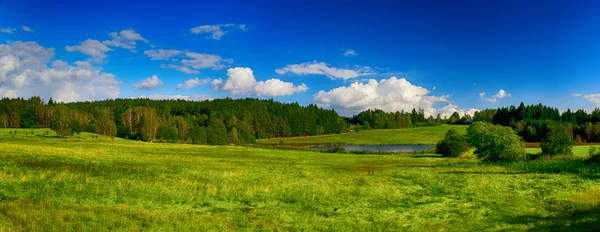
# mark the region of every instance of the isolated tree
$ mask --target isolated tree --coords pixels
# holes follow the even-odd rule
[[[572,149],[573,143],[571,135],[567,127],[563,125],[553,125],[548,128],[549,130],[545,137],[542,139],[541,146],[543,155],[572,155]]]
[[[513,129],[484,122],[476,122],[471,124],[467,130],[467,136],[469,144],[476,148],[475,153],[477,157],[485,161],[489,161],[493,162],[500,161],[514,161],[526,159],[526,155],[524,149],[524,144],[522,140]]]
[[[457,157],[468,150],[469,146],[467,140],[465,136],[461,135],[454,129],[449,129],[445,136],[441,141],[437,143],[436,148],[436,153],[446,157]]]

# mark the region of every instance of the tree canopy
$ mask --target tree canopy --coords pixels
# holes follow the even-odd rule
[[[526,158],[522,139],[511,128],[493,124],[486,122],[476,122],[471,124],[467,130],[467,135],[469,144],[476,148],[475,153],[477,157],[485,161],[495,162],[500,161],[515,161],[522,160]]]

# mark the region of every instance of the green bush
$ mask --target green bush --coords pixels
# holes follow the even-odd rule
[[[549,127],[549,131],[546,136],[542,139],[541,144],[542,154],[551,156],[556,155],[572,155],[572,150],[573,142],[571,138],[571,135],[568,130],[566,126],[562,125],[554,125]]]
[[[474,122],[467,130],[467,136],[469,144],[476,148],[475,152],[474,152],[477,157],[485,161],[495,162],[502,161],[512,161],[525,160],[527,157],[525,153],[523,140],[517,135],[515,131],[508,127],[504,127],[499,125],[495,125],[485,122]]]
[[[592,146],[593,147],[590,147],[589,153],[590,157],[585,160],[584,163],[587,164],[595,164],[600,165],[600,152],[597,152],[597,151],[596,147]]]
[[[469,146],[466,137],[457,133],[455,129],[449,129],[445,136],[441,141],[437,143],[436,148],[436,153],[446,157],[457,157],[468,150]]]

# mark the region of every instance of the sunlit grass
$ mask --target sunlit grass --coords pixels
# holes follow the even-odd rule
[[[443,126],[426,127],[422,127],[402,129],[376,130],[363,130],[359,132],[354,132],[342,134],[329,135],[305,137],[283,138],[257,140],[259,144],[280,144],[283,140],[283,144],[290,145],[341,144],[372,145],[370,144],[392,144],[396,145],[401,144],[435,144],[444,137],[446,132],[452,127],[462,134],[466,134],[466,130],[467,126],[463,125],[441,125]]]
[[[600,183],[598,166],[581,164],[585,156],[577,156],[503,165],[482,163],[472,158],[449,159],[430,154],[404,155],[371,155],[329,154],[307,151],[264,149],[253,147],[146,143],[126,140],[113,140],[92,134],[84,134],[79,138],[43,137],[44,129],[35,129],[34,135],[12,134],[0,129],[0,231],[103,231],[107,230],[140,231],[152,230],[157,231],[305,230],[314,231],[427,231],[450,230],[472,231],[495,230],[515,231],[543,229],[574,230],[599,229],[598,187]],[[561,165],[570,165],[574,168],[556,169]],[[582,172],[573,167],[588,168]]]
[[[573,146],[573,156],[578,157],[588,157],[589,153],[590,147],[594,146],[598,148],[600,148],[600,146],[596,145],[580,145],[576,146]],[[541,148],[526,148],[526,152],[532,154],[542,153],[541,152]]]

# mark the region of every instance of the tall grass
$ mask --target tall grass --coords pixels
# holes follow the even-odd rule
[[[556,228],[563,230],[599,230],[598,212],[600,179],[575,172],[575,164],[564,172],[554,172],[558,169],[530,166],[563,161],[559,159],[532,161],[527,167],[481,163],[474,159],[450,159],[431,154],[393,156],[344,154],[327,154],[310,151],[265,149],[257,147],[225,146],[201,146],[181,144],[160,144],[103,138],[85,134],[78,138],[59,138],[42,136],[45,131],[36,129],[34,135],[26,135],[20,131],[14,136],[0,129],[0,231],[237,231],[436,231],[445,230],[476,231],[493,230],[516,231]]]

